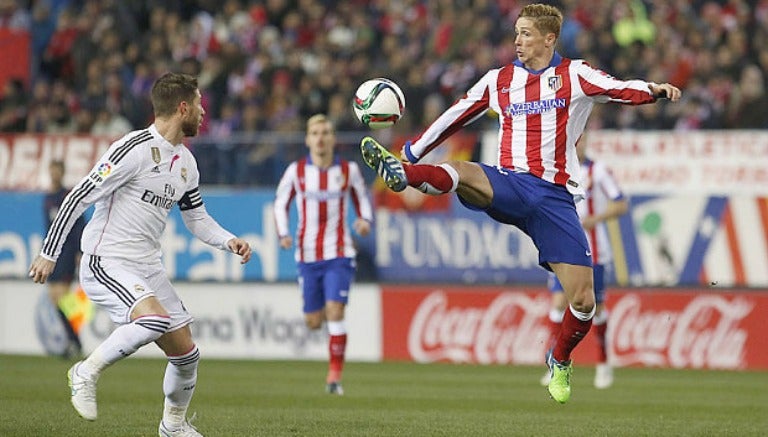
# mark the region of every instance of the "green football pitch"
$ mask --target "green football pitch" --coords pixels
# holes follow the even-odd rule
[[[538,382],[544,367],[395,363],[347,363],[345,370],[345,397],[327,395],[324,391],[325,362],[280,361],[223,361],[204,358],[200,365],[198,383],[190,412],[197,412],[196,427],[206,436],[631,436],[768,436],[768,372],[739,372],[617,368],[614,387],[601,391],[592,387],[594,368],[575,366],[572,401],[562,406],[552,401]],[[71,363],[61,359],[0,355],[0,436],[156,436],[163,404],[162,383],[165,361],[133,358],[119,362],[103,374],[98,385],[99,419],[92,423],[79,418],[70,405],[65,373]]]

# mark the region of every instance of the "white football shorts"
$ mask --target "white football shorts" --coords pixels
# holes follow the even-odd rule
[[[168,278],[161,261],[148,264],[135,262],[123,259],[83,254],[79,269],[81,286],[90,300],[108,312],[113,322],[120,325],[130,323],[130,315],[137,303],[150,296],[154,296],[171,316],[169,332],[180,328],[192,322],[193,318],[187,311]]]

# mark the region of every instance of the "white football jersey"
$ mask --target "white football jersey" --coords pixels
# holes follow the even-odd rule
[[[580,217],[585,217],[600,214],[605,211],[609,202],[621,200],[623,196],[621,189],[609,170],[603,163],[594,161],[587,158],[581,164],[582,183],[586,192],[585,199],[576,203],[577,212]],[[585,232],[592,251],[593,263],[598,264],[609,264],[612,260],[612,251],[609,236],[605,222],[600,222],[592,229]]]
[[[651,103],[655,101],[647,82],[638,80],[622,81],[590,66],[582,60],[572,60],[555,53],[550,65],[541,71],[530,71],[518,60],[506,66],[489,71],[421,134],[405,152],[410,162],[415,163],[455,132],[474,121],[490,109],[498,113],[498,166],[520,172],[527,172],[552,183],[565,186],[572,194],[579,196],[585,194],[579,184],[579,168],[575,145],[582,134],[594,103],[614,102],[635,105]]]
[[[295,260],[301,262],[313,262],[345,257],[353,258],[356,253],[346,219],[346,198],[350,196],[356,210],[357,216],[372,222],[372,208],[367,196],[365,183],[357,163],[337,158],[329,168],[322,169],[312,164],[310,158],[304,158],[289,165],[282,177],[277,188],[274,211],[278,234],[282,237],[290,234],[288,220],[288,208],[291,200],[295,197],[298,211],[298,224],[296,234],[296,245]]]
[[[45,238],[41,256],[56,261],[68,233],[76,220],[91,204],[95,204],[95,211],[82,234],[81,247],[84,254],[128,259],[140,262],[156,262],[161,256],[160,238],[164,230],[170,209],[178,203],[185,223],[192,233],[205,242],[227,251],[227,242],[234,236],[219,226],[207,213],[198,189],[199,175],[195,158],[183,144],[172,145],[162,137],[153,124],[146,129],[132,132],[113,143],[87,176],[72,189],[65,199]]]

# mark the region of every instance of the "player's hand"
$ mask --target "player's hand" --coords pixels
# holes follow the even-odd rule
[[[53,271],[55,266],[55,262],[38,255],[34,260],[31,265],[29,271],[29,275],[35,283],[39,283],[41,284],[45,283],[47,279]]]
[[[370,232],[371,228],[371,225],[369,221],[362,218],[357,218],[353,224],[354,231],[359,235],[363,237],[367,236]]]
[[[252,252],[249,243],[242,239],[238,238],[234,238],[229,240],[227,244],[229,248],[232,252],[241,256],[241,264],[245,264],[250,260]]]
[[[667,83],[662,84],[649,84],[649,88],[653,95],[657,98],[667,98],[671,101],[675,102],[679,100],[682,94],[681,90],[673,85]]]
[[[285,236],[280,238],[279,242],[280,246],[284,249],[290,249],[292,246],[292,237],[290,236]]]

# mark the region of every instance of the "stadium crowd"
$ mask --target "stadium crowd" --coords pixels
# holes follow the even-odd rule
[[[401,84],[407,99],[407,114],[395,128],[402,132],[418,131],[468,88],[485,70],[515,60],[513,23],[525,2],[482,0],[376,0],[372,1],[290,0],[150,0],[126,2],[114,0],[0,0],[0,27],[31,34],[31,77],[8,81],[0,94],[0,132],[60,132],[120,135],[151,120],[151,106],[145,97],[154,79],[170,69],[198,75],[207,113],[202,133],[218,139],[272,132],[300,132],[307,117],[318,112],[327,113],[341,132],[361,129],[350,108],[355,86],[369,78],[383,75]],[[564,56],[584,59],[618,78],[644,77],[657,82],[669,82],[685,90],[683,104],[630,108],[600,105],[591,119],[593,127],[627,129],[735,129],[768,128],[768,93],[768,0],[563,0],[555,3],[567,13],[559,50]],[[254,147],[246,141],[235,141],[223,149],[232,162],[266,163],[275,146]],[[254,169],[245,167],[224,173],[218,182],[239,181]],[[273,175],[250,183],[274,181]]]

